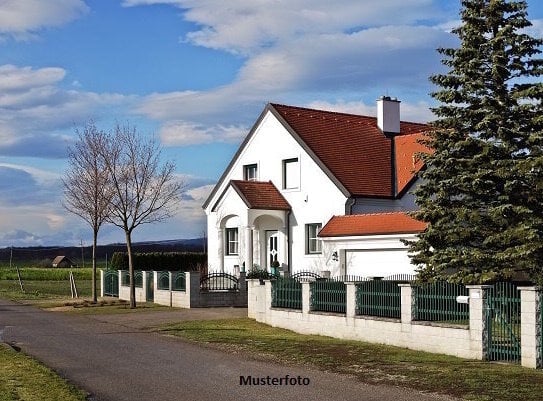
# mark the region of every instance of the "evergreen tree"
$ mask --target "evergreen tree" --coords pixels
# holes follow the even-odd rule
[[[509,278],[514,270],[528,271],[535,282],[542,282],[543,258],[543,85],[537,80],[543,74],[543,60],[537,58],[543,41],[526,34],[526,28],[530,26],[524,1],[488,0],[462,0],[462,25],[452,32],[461,40],[458,48],[438,49],[449,72],[429,77],[438,88],[432,95],[440,104],[433,110],[437,118],[423,143],[432,151],[422,155],[427,168],[421,172],[422,183],[415,192],[419,210],[413,217],[430,224],[417,242],[409,242],[413,263],[417,265],[422,279],[446,279],[467,283],[480,283]]]

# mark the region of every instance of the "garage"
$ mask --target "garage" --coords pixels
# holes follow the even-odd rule
[[[412,265],[406,249],[405,248],[389,249],[367,249],[345,250],[345,257],[346,275],[353,276],[372,277],[376,276],[385,277],[400,274],[414,274],[414,265]]]

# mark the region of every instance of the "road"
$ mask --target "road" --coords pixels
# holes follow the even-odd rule
[[[79,387],[90,393],[89,400],[104,401],[140,401],[170,400],[205,401],[209,400],[240,401],[278,400],[407,401],[424,401],[451,400],[449,398],[388,386],[366,385],[346,376],[255,360],[239,354],[231,354],[185,342],[180,339],[143,330],[144,326],[177,319],[212,318],[227,315],[238,315],[246,310],[226,309],[203,309],[192,311],[157,312],[116,315],[72,315],[41,310],[31,306],[0,300],[0,340],[5,342],[36,358]],[[240,385],[240,376],[263,378],[265,385]],[[284,382],[280,385],[267,385],[275,378]],[[289,374],[289,384],[284,386],[285,376]]]

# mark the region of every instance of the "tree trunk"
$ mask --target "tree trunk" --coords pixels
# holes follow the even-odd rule
[[[93,236],[92,259],[92,303],[97,303],[97,274],[96,257],[97,239],[98,231],[94,230]]]
[[[130,308],[136,308],[135,287],[135,283],[133,263],[132,252],[131,235],[130,231],[126,230],[125,232],[127,249],[128,256],[129,270],[130,297]]]

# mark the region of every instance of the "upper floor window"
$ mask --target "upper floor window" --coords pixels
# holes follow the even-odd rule
[[[298,158],[287,159],[283,160],[283,189],[294,189],[299,188],[300,184],[300,173],[299,162]]]
[[[322,251],[322,242],[318,237],[318,233],[323,225],[319,223],[312,224],[306,224],[306,254],[320,254]]]
[[[239,245],[238,228],[227,228],[225,229],[226,239],[226,255],[238,255],[239,249]]]
[[[244,180],[255,181],[258,179],[257,174],[258,171],[257,164],[250,164],[248,165],[244,165],[243,168]]]

